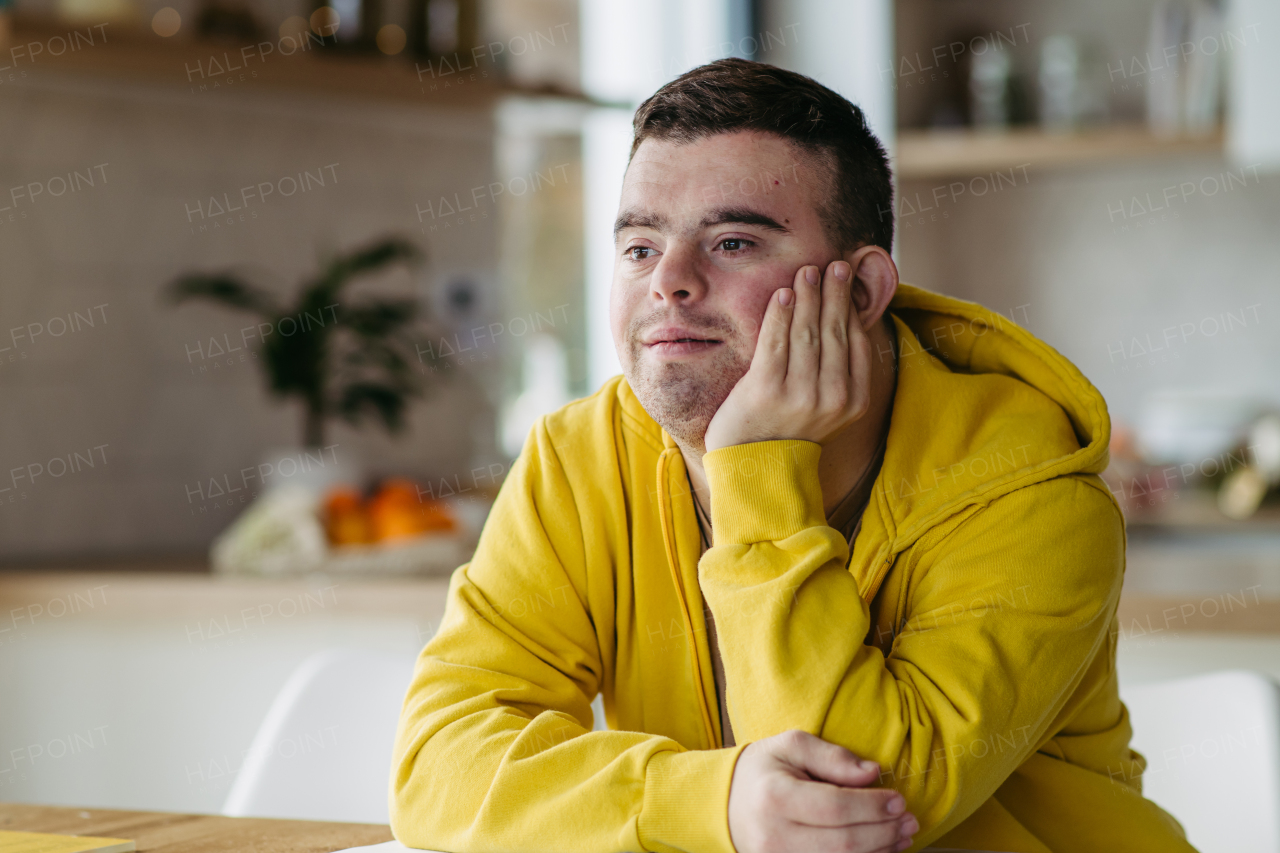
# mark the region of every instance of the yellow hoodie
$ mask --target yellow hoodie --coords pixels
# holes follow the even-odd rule
[[[733,853],[726,804],[735,760],[745,743],[798,728],[881,763],[883,784],[900,790],[921,824],[912,851],[928,845],[1025,853],[1194,853],[1175,820],[1140,795],[1141,756],[1129,750],[1130,722],[1116,690],[1115,644],[1125,545],[1122,515],[1098,475],[1106,465],[1110,423],[1102,397],[1069,361],[1004,318],[978,306],[901,285],[891,307],[900,340],[899,374],[884,461],[853,549],[826,523],[817,473],[820,446],[804,441],[760,441],[706,454],[715,542],[701,559],[699,532],[681,454],[620,378],[539,422],[500,493],[472,561],[453,574],[443,625],[421,654],[400,718],[390,789],[393,830],[404,844],[460,853],[504,851]],[[737,748],[723,748],[701,596],[715,616]],[[601,692],[610,731],[593,732],[590,702]]]

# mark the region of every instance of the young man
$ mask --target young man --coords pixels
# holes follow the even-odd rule
[[[625,376],[539,422],[498,498],[473,561],[453,575],[444,624],[422,653],[401,717],[391,786],[393,830],[405,844],[448,851],[807,853],[920,849],[926,845],[1023,853],[1190,853],[1178,823],[1139,794],[1143,759],[1128,749],[1131,727],[1117,693],[1114,654],[1124,557],[1123,517],[1098,475],[1106,464],[1110,422],[1101,396],[1069,362],[1018,327],[983,308],[898,284],[892,248],[892,193],[887,158],[856,107],[810,79],[757,63],[724,59],[675,79],[639,108],[617,225],[611,326]],[[591,699],[601,692],[610,731],[592,731]]]

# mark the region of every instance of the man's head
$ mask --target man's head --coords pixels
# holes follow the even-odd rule
[[[897,277],[888,254],[893,238],[892,187],[887,157],[856,106],[807,77],[759,63],[728,58],[693,70],[665,86],[638,108],[634,121],[635,136],[616,225],[615,270],[611,299],[611,326],[623,371],[646,411],[683,446],[700,449],[708,422],[750,365],[763,313],[775,289],[790,286],[798,268],[844,258],[855,269],[854,299],[865,328],[879,320]]]

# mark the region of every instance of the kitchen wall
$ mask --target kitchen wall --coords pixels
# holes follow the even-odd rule
[[[195,303],[176,307],[160,299],[163,285],[181,272],[235,269],[283,295],[327,255],[388,234],[406,235],[426,251],[430,262],[412,273],[401,268],[372,284],[375,289],[423,295],[445,332],[505,320],[496,285],[497,211],[483,204],[466,219],[440,217],[439,196],[466,196],[494,180],[493,111],[357,101],[257,89],[198,93],[182,85],[109,82],[42,72],[0,90],[0,211],[0,562],[17,563],[56,557],[200,553],[239,508],[244,494],[210,498],[208,481],[258,464],[271,450],[300,444],[300,411],[269,398],[250,351],[211,354],[243,342],[246,315]],[[494,404],[479,385],[498,359],[494,350],[443,359],[450,369],[429,375],[431,394],[413,407],[408,429],[395,441],[374,430],[332,429],[333,456],[346,464],[376,457],[379,472],[447,476],[496,461]],[[211,197],[246,209],[212,215]],[[263,194],[243,203],[242,188],[261,184]],[[289,194],[296,178],[307,187]]]
[[[1106,159],[1071,168],[1052,169],[1030,157],[1015,168],[899,183],[898,252],[903,281],[982,302],[1025,326],[1072,359],[1105,394],[1114,418],[1131,426],[1141,419],[1148,395],[1175,388],[1205,389],[1280,403],[1280,379],[1272,368],[1280,356],[1280,249],[1273,237],[1280,215],[1280,177],[1251,162],[1229,162],[1218,154],[1168,156],[1152,148],[1148,155]],[[895,89],[900,127],[918,130],[959,120],[970,97],[966,84],[973,54],[1000,52],[1010,57],[1014,122],[1037,122],[1041,47],[1050,36],[1070,36],[1080,48],[1080,86],[1106,109],[1085,124],[1140,128],[1146,123],[1146,96],[1152,80],[1186,77],[1186,67],[1151,56],[1151,23],[1157,0],[1084,0],[1070,5],[1037,0],[955,0],[944,5],[927,0],[898,0],[895,16],[897,65],[884,73]],[[1230,64],[1239,51],[1274,51],[1274,35],[1248,17],[1231,21],[1204,42]]]
[[[978,301],[1022,324],[1075,362],[1106,397],[1114,420],[1134,424],[1149,393],[1170,388],[1196,388],[1262,398],[1280,403],[1280,243],[1275,237],[1280,215],[1280,177],[1209,154],[1059,170],[1039,169],[1034,162],[1014,172],[1015,182],[976,196],[985,184],[996,185],[991,175],[907,182],[900,187],[900,200],[922,199],[934,209],[898,218],[898,253],[903,280],[926,288]],[[942,192],[940,205],[932,201],[934,187],[965,181],[965,194]]]

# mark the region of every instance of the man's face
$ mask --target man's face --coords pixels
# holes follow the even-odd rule
[[[647,412],[683,446],[701,450],[707,424],[749,366],[764,313],[773,291],[791,285],[800,266],[816,264],[820,269],[839,255],[830,245],[819,211],[830,190],[827,166],[773,134],[735,131],[684,144],[647,139],[639,147],[625,176],[617,225],[610,313],[612,335],[626,378]]]

